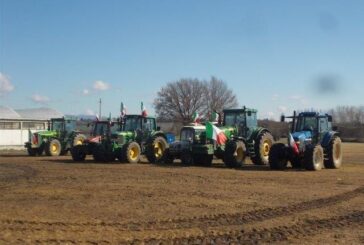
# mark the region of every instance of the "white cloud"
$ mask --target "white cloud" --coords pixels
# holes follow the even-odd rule
[[[270,118],[274,117],[275,113],[270,111],[271,112],[267,112],[267,116]]]
[[[50,98],[46,97],[48,96],[44,96],[37,94],[33,94],[31,98],[33,102],[37,103],[42,104],[46,103],[50,101]]]
[[[95,81],[93,85],[93,87],[95,90],[104,91],[110,89],[110,85],[107,83],[103,81],[99,80],[97,81]]]
[[[14,90],[14,87],[10,80],[8,76],[0,72],[0,96],[2,96]]]
[[[87,89],[83,89],[82,94],[85,95],[89,95],[90,91]]]
[[[85,113],[87,114],[85,115],[92,115],[93,116],[97,114],[91,109],[86,109]]]
[[[284,112],[288,111],[287,110],[287,107],[285,106],[278,106],[278,110],[283,113]]]
[[[272,96],[272,100],[275,101],[279,98],[279,95],[277,94],[273,94]]]

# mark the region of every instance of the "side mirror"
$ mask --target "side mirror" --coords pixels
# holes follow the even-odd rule
[[[159,125],[156,129],[158,130],[156,131],[160,131],[161,129]]]
[[[334,131],[338,131],[338,126],[333,126],[332,129]]]
[[[285,121],[285,116],[283,115],[281,115],[280,121],[283,122]]]
[[[328,118],[328,122],[332,122],[332,120],[333,120],[331,115],[329,115]]]
[[[90,123],[89,124],[88,122],[87,127],[90,127]]]

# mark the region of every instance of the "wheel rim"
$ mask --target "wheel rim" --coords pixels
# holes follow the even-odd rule
[[[240,146],[236,151],[237,155],[236,158],[237,162],[242,162],[244,158],[244,152],[242,148]]]
[[[267,139],[265,141],[264,139],[262,150],[261,152],[264,157],[268,157],[269,156],[269,152],[271,147],[271,141]]]
[[[59,148],[58,145],[53,143],[51,146],[51,150],[53,154],[54,153],[58,152]]]
[[[130,159],[134,161],[137,160],[137,159],[139,155],[139,149],[135,146],[134,146],[130,148],[129,151],[129,155]]]
[[[82,145],[83,144],[83,140],[82,139],[78,139],[76,142],[76,145]]]
[[[163,154],[163,146],[161,142],[158,142],[154,144],[154,153],[155,157],[160,158]]]

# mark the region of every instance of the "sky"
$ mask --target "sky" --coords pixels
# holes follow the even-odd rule
[[[121,100],[126,105],[128,113],[139,113],[142,100],[150,114],[154,114],[153,101],[160,89],[168,83],[183,78],[196,78],[207,81],[212,75],[223,80],[235,93],[240,105],[258,109],[258,117],[278,119],[280,113],[291,114],[293,110],[315,109],[322,111],[341,105],[364,106],[364,1],[306,0],[249,1],[239,0],[132,0],[128,1],[116,0],[0,0],[0,105],[7,106],[17,109],[41,107],[50,107],[67,114],[95,114],[98,110],[98,99],[102,98],[102,112],[118,116]]]

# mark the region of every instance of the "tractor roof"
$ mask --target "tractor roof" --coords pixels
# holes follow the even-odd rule
[[[150,118],[155,119],[155,117],[146,116],[146,117],[143,116],[139,114],[128,114],[124,116],[125,118],[130,117],[146,118]]]
[[[185,126],[181,129],[188,128],[194,129],[197,130],[195,129],[200,130],[205,130],[206,128],[206,126],[204,125],[189,125]]]
[[[247,108],[245,107],[243,108],[228,109],[224,109],[223,111],[224,113],[227,112],[248,112],[257,113],[257,110],[255,109]]]
[[[302,117],[317,117],[315,116],[324,117],[329,116],[328,114],[324,114],[317,112],[302,112],[297,116]]]

